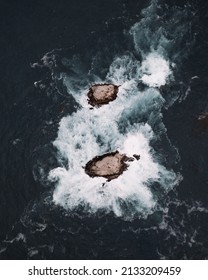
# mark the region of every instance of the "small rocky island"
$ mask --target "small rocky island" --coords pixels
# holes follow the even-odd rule
[[[118,94],[119,86],[112,84],[96,84],[92,86],[91,87],[87,95],[88,97],[88,102],[91,106],[95,107],[99,107],[112,101],[116,99]]]
[[[129,157],[125,155],[121,154],[117,151],[115,152],[107,153],[100,156],[97,156],[88,162],[85,167],[85,172],[91,177],[103,177],[107,179],[109,181],[118,177],[127,169],[129,165],[126,163],[129,162],[133,161],[136,159],[138,160],[140,158],[139,155],[134,155],[135,158]]]

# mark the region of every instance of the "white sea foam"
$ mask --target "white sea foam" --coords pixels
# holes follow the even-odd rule
[[[69,93],[73,96],[80,107],[75,113],[61,120],[57,139],[53,142],[59,152],[60,166],[50,171],[49,179],[55,182],[55,188],[53,198],[56,203],[68,209],[73,209],[83,205],[87,211],[94,212],[100,209],[107,211],[112,211],[119,216],[131,216],[137,213],[151,213],[157,203],[157,194],[153,190],[157,184],[157,188],[167,192],[179,183],[181,177],[164,167],[165,159],[162,154],[157,155],[151,145],[156,142],[161,146],[161,135],[167,132],[162,121],[161,110],[165,102],[158,88],[172,81],[174,77],[175,66],[182,54],[181,45],[187,31],[187,25],[184,16],[188,18],[188,12],[184,15],[184,11],[173,6],[172,10],[161,13],[161,8],[157,1],[153,0],[148,8],[142,11],[143,18],[130,29],[136,52],[141,56],[141,61],[137,60],[133,53],[127,52],[123,55],[115,57],[110,66],[105,78],[101,78],[95,70],[98,66],[85,71],[79,56],[74,55],[71,59],[67,59],[67,66],[73,75],[60,74]],[[104,178],[100,177],[91,178],[85,172],[84,167],[89,160],[98,155],[118,150],[130,157],[137,153],[141,158],[130,163],[128,169],[119,177],[109,182]],[[89,110],[91,106],[87,103],[87,94],[89,86],[98,83],[112,83],[120,86],[117,99],[112,102],[97,109]],[[147,87],[139,91],[138,84],[144,83]],[[93,56],[93,65],[96,65],[96,56]],[[101,62],[101,53],[99,53],[97,61]],[[181,30],[180,36],[176,36]],[[177,17],[177,21],[172,19]]]
[[[150,53],[142,63],[141,68],[143,75],[141,78],[142,82],[147,85],[151,87],[159,87],[165,85],[167,81],[170,77],[172,72],[171,71],[169,61],[165,60],[162,56],[157,53]]]
[[[89,105],[87,101],[87,89],[83,84],[83,74],[81,80],[79,80],[80,72],[76,75],[76,88],[70,77],[63,76],[64,82],[70,92],[82,107],[70,116],[63,118],[60,123],[58,136],[54,143],[60,153],[61,158],[65,158],[68,163],[67,168],[63,166],[55,169],[50,172],[50,179],[57,181],[56,188],[54,192],[54,201],[58,204],[69,209],[75,208],[81,204],[86,206],[93,212],[103,208],[107,211],[113,211],[116,215],[121,216],[125,215],[125,211],[122,205],[126,202],[129,206],[129,212],[140,212],[151,211],[157,202],[151,190],[151,182],[159,182],[162,187],[167,190],[176,184],[177,178],[173,171],[166,170],[164,166],[160,165],[153,156],[153,151],[149,143],[152,138],[154,138],[154,134],[149,124],[138,124],[138,117],[148,114],[150,108],[156,108],[159,112],[164,100],[157,89],[148,89],[143,92],[138,91],[137,85],[143,73],[143,67],[131,54],[116,58],[111,65],[105,81],[111,82],[120,85],[118,96],[116,100],[98,109],[89,110]],[[136,160],[130,164],[128,170],[116,179],[106,182],[106,178],[92,178],[87,175],[83,168],[87,162],[97,155],[116,150],[129,156],[136,154],[141,156],[140,160]],[[164,69],[153,68],[150,70],[154,80],[155,70],[160,76],[164,76]],[[124,125],[125,133],[121,132],[119,126],[125,118],[126,120]],[[132,117],[134,120],[132,124],[128,123],[128,119]],[[89,84],[87,74],[84,79]],[[165,176],[165,180],[161,180],[161,176]],[[98,78],[94,83],[101,82]]]

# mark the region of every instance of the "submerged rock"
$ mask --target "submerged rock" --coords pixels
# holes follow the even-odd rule
[[[200,125],[199,129],[202,131],[207,130],[208,128],[208,112],[205,112],[203,113],[198,116],[198,120]]]
[[[116,99],[119,88],[119,86],[111,84],[94,84],[89,90],[88,95],[87,93],[88,99],[88,103],[91,105],[95,107],[99,107],[112,101]]]
[[[102,156],[97,156],[88,162],[85,167],[85,172],[91,177],[103,177],[107,179],[109,181],[118,177],[127,169],[129,165],[125,162],[133,161],[135,159],[133,158],[128,157],[125,155],[121,154],[117,151],[113,152],[101,155]]]

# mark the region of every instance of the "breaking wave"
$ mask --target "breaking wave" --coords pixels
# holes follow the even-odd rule
[[[170,8],[160,5],[158,1],[152,1],[150,6],[143,10],[141,20],[130,29],[129,34],[133,42],[134,48],[114,57],[104,78],[93,68],[82,67],[82,59],[75,55],[65,60],[67,66],[73,74],[60,73],[59,78],[67,88],[68,93],[72,95],[79,106],[76,112],[64,118],[60,121],[57,139],[53,143],[57,149],[60,166],[50,171],[49,180],[55,183],[53,198],[55,203],[67,209],[75,209],[81,206],[91,213],[101,210],[108,212],[113,211],[116,216],[144,216],[151,213],[157,206],[162,196],[170,190],[177,186],[181,179],[181,175],[174,170],[174,166],[179,157],[177,153],[177,149],[172,146],[166,134],[166,129],[162,121],[162,110],[173,104],[167,100],[175,101],[179,96],[173,95],[171,100],[171,91],[167,92],[167,96],[161,93],[161,88],[177,82],[175,77],[179,67],[190,48],[189,37],[190,24],[189,20],[190,12],[177,7]],[[140,155],[140,160],[132,162],[127,170],[118,178],[108,182],[103,178],[90,178],[84,171],[85,164],[95,156],[116,150],[128,156]],[[96,109],[90,110],[90,106],[87,101],[87,93],[90,85],[99,83],[112,83],[120,86],[117,99],[109,104]],[[101,56],[105,61],[105,51],[99,55],[99,64]],[[92,59],[93,64],[97,64],[95,55]],[[102,68],[102,62],[99,67]]]

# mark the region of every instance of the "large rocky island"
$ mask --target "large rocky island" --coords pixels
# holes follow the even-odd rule
[[[107,153],[100,156],[97,156],[88,162],[85,167],[85,172],[91,177],[103,177],[107,179],[109,181],[118,177],[127,169],[129,165],[128,166],[127,162],[135,161],[134,160],[139,158],[138,154],[133,156],[136,158],[128,157],[125,155],[121,154],[117,151],[109,153]]]
[[[91,86],[87,95],[88,97],[88,102],[91,106],[95,107],[99,107],[112,101],[116,99],[118,94],[119,86],[112,84],[96,84],[92,86]]]

